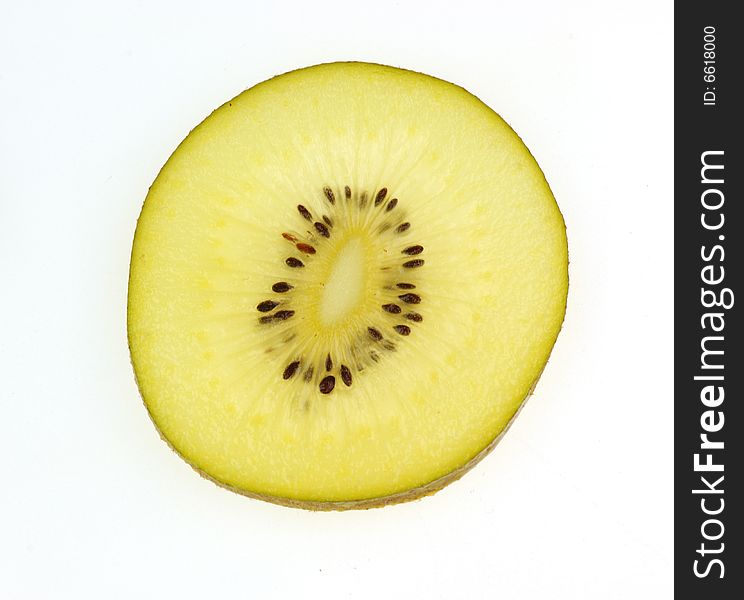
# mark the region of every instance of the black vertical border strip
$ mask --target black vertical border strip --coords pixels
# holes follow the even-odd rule
[[[742,91],[744,26],[734,13],[738,3],[701,2],[675,4],[674,126],[675,332],[674,348],[675,508],[674,572],[675,597],[723,600],[744,598],[744,558],[741,526],[744,503],[741,490],[744,423],[742,418],[744,365],[741,348],[744,343],[741,312],[744,305],[744,220],[742,216],[744,168],[742,160],[744,104]],[[707,434],[711,440],[724,440],[724,450],[701,450],[701,434],[706,433],[700,421],[708,407],[701,402],[701,389],[711,383],[694,380],[696,374],[723,374],[724,400],[715,410],[723,412],[724,424],[720,432]],[[724,184],[702,184],[701,153],[723,149]],[[701,339],[709,335],[723,335],[725,340],[717,342],[725,354],[715,359],[725,365],[722,371],[701,370]],[[731,288],[735,299],[732,309],[704,308],[701,301],[702,287],[720,293],[723,288]],[[704,27],[715,27],[715,82],[704,81]],[[726,199],[720,211],[707,211],[702,205],[701,196],[707,188],[718,188]],[[704,312],[724,312],[725,329],[718,333],[701,327]],[[723,265],[726,279],[719,286],[703,283],[700,271],[707,265],[716,265],[715,277]],[[695,472],[694,454],[698,453],[702,463],[711,452],[713,462],[724,464],[724,472]],[[700,476],[707,476],[711,484],[723,474],[725,480],[717,486],[724,494],[696,494],[692,491],[707,488]],[[701,225],[701,213],[709,212],[710,223],[717,222],[721,212],[726,221],[719,231],[708,231]],[[701,257],[701,247],[711,250],[718,243],[726,252],[722,263],[718,253],[708,262]],[[720,515],[706,515],[700,504],[707,497],[707,508],[718,509],[722,497],[726,503]],[[705,578],[695,575],[695,560],[702,574],[714,559],[722,560],[724,571],[716,563]],[[706,519],[718,519],[725,529],[720,540],[706,540],[702,531],[716,538],[721,528],[714,521],[705,525]],[[715,92],[716,106],[704,105],[704,92]]]

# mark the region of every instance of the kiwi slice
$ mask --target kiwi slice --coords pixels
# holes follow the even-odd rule
[[[416,498],[441,488],[464,473],[491,449],[533,388],[546,363],[563,321],[567,292],[567,244],[563,219],[541,170],[517,135],[495,112],[460,87],[423,74],[374,64],[334,63],[297,70],[256,85],[220,107],[191,132],[166,163],[149,191],[136,228],[129,281],[128,336],[137,382],[150,415],[164,439],[201,474],[239,493],[283,504],[314,509],[366,508]]]

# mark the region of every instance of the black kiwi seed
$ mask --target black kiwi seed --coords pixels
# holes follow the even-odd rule
[[[287,240],[293,243],[297,241],[297,238],[293,235],[289,233],[284,232],[283,234],[282,232],[282,237]]]
[[[412,321],[417,322],[421,322],[423,319],[422,315],[418,313],[414,312],[410,312],[405,315],[406,318]]]
[[[352,375],[350,369],[345,365],[341,365],[340,370],[341,379],[346,386],[349,387],[352,385]]]
[[[283,321],[288,319],[292,317],[296,312],[292,310],[281,310],[276,312],[273,316],[275,320],[279,320]]]
[[[376,329],[372,327],[368,327],[367,331],[372,339],[376,341],[380,341],[383,337],[381,333]]]
[[[334,389],[335,385],[335,377],[332,375],[328,375],[322,379],[319,385],[319,389],[322,394],[328,394]]]
[[[374,205],[375,206],[379,206],[384,200],[387,194],[387,188],[383,188],[381,189],[380,189],[375,198]]]
[[[395,231],[398,233],[402,233],[406,231],[410,228],[411,224],[408,222],[404,222],[397,227]]]
[[[390,303],[391,304],[388,304],[382,305],[382,309],[387,312],[393,314],[397,314],[401,313],[401,309],[398,305]]]
[[[300,365],[300,361],[293,361],[286,367],[283,373],[283,380],[287,380],[294,376]]]
[[[389,212],[393,210],[397,204],[398,203],[398,199],[396,198],[392,198],[388,203],[386,207],[386,211]]]
[[[302,205],[298,205],[297,208],[302,217],[309,221],[312,221],[312,215],[308,209]]]
[[[348,185],[344,187],[345,197],[348,201],[351,197],[351,190],[349,186]]]
[[[324,237],[328,238],[330,237],[330,233],[326,225],[320,222],[315,222],[314,225],[315,229]]]
[[[327,199],[331,204],[335,204],[335,196],[333,192],[329,187],[325,187],[323,191]]]
[[[323,220],[329,227],[333,227],[333,223],[329,216],[323,215]]]
[[[364,208],[366,206],[367,198],[367,193],[363,191],[360,197],[359,204],[360,208]]]
[[[399,299],[408,304],[419,304],[421,301],[421,297],[416,294],[411,293],[407,293],[398,296]]]
[[[274,316],[272,315],[268,315],[270,316],[264,316],[259,318],[259,323],[264,324],[270,323],[274,321]]]
[[[398,283],[396,284],[399,289],[415,289],[416,285],[409,283]]]
[[[382,343],[383,348],[390,351],[395,351],[396,347],[394,343],[388,340],[384,340]]]
[[[285,262],[289,267],[296,268],[300,268],[305,266],[303,262],[300,260],[294,257],[290,257],[285,260]]]
[[[257,310],[260,312],[269,312],[274,308],[279,305],[279,303],[271,300],[263,301],[257,305]]]
[[[276,293],[284,293],[292,289],[294,287],[286,282],[278,282],[272,285],[272,290]]]
[[[424,265],[425,263],[424,259],[416,259],[405,262],[401,265],[405,268],[417,268]]]
[[[330,372],[333,368],[333,362],[330,353],[329,353],[326,358],[325,365],[326,371]]]
[[[395,325],[394,328],[396,332],[403,336],[407,336],[409,335],[411,331],[410,327],[409,327],[405,325]]]
[[[420,245],[413,245],[415,246],[410,246],[402,250],[402,254],[411,255],[417,255],[423,252],[424,248]]]

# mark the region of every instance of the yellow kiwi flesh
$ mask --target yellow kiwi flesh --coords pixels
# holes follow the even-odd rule
[[[128,335],[135,375],[146,406],[162,437],[200,473],[237,492],[286,505],[317,509],[362,508],[410,499],[435,491],[467,470],[493,446],[533,388],[548,359],[564,318],[568,283],[567,241],[562,216],[541,170],[519,137],[496,113],[464,89],[424,74],[367,63],[334,63],[297,70],[256,85],[220,107],[191,132],[165,164],[149,192],[137,224],[129,278]]]

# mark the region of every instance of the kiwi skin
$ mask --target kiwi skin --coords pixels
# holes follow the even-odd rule
[[[570,277],[567,270],[566,277],[566,297],[561,324],[552,343],[545,363],[512,416],[500,432],[482,449],[466,463],[448,473],[421,486],[389,495],[348,501],[322,501],[302,500],[257,493],[230,485],[210,475],[194,464],[175,447],[166,437],[155,420],[145,400],[132,360],[131,342],[128,335],[128,347],[130,354],[130,362],[140,397],[149,417],[160,437],[170,449],[203,478],[210,481],[220,487],[240,495],[282,506],[316,512],[323,512],[373,509],[417,500],[434,494],[463,476],[487,456],[500,442],[524,407],[527,401],[532,395],[555,347],[555,344],[565,322],[565,318],[570,288]],[[565,218],[556,202],[557,208],[565,227]],[[570,264],[570,249],[567,248],[567,268]],[[523,143],[530,156],[534,157],[528,147]],[[545,182],[554,198],[555,197],[547,181]],[[335,61],[352,63],[357,61]],[[447,82],[463,90],[460,86]],[[131,257],[130,259],[130,278],[131,276]]]

